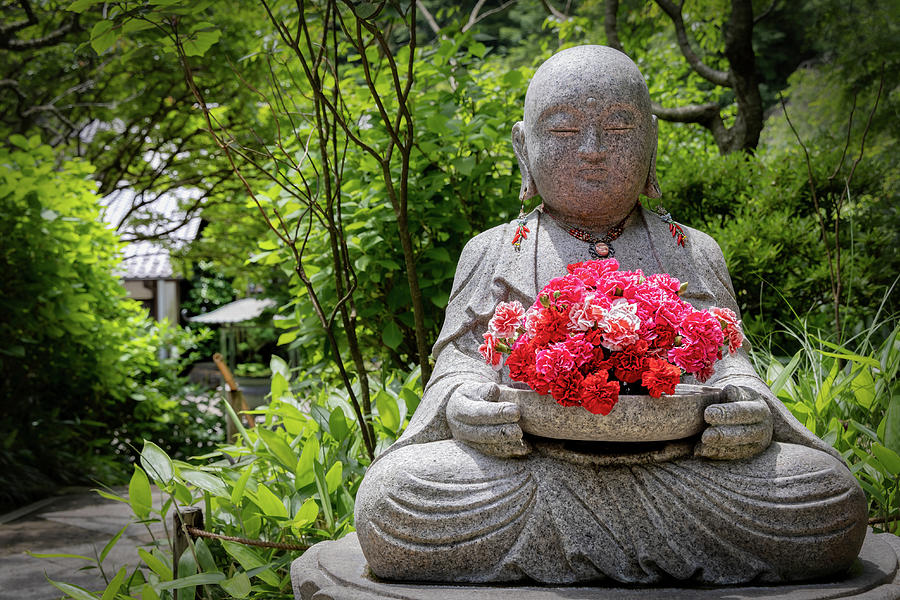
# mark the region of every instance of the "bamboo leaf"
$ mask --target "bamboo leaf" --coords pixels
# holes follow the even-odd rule
[[[123,566],[109,583],[106,589],[102,595],[100,600],[113,600],[121,588],[127,575],[127,568]]]
[[[207,492],[217,497],[226,498],[230,498],[230,494],[226,486],[221,479],[206,472],[194,470],[181,469],[181,475],[186,481]]]
[[[771,386],[772,391],[775,395],[780,391],[796,370],[801,358],[802,350],[798,350],[787,365],[783,368]]]
[[[184,577],[164,583],[159,586],[159,590],[174,590],[201,585],[215,584],[225,580],[225,574],[217,572],[215,573],[201,573]]]
[[[231,497],[231,501],[235,506],[239,506],[243,497],[245,488],[253,470],[252,464],[245,467],[243,472],[232,490]]]
[[[165,485],[169,484],[172,480],[174,471],[172,460],[164,450],[152,442],[145,440],[141,454],[141,463],[148,474],[156,481]]]
[[[127,524],[121,528],[115,536],[111,539],[107,543],[104,547],[99,556],[99,562],[102,563],[106,558],[109,553],[127,529],[130,526]]]
[[[282,501],[271,491],[264,484],[260,483],[258,487],[256,495],[257,499],[256,503],[266,516],[287,519],[289,515],[287,509]]]
[[[169,581],[173,579],[171,568],[167,565],[157,556],[142,548],[138,548],[137,551],[142,560],[143,560],[152,571],[164,581]]]
[[[140,519],[145,519],[149,516],[152,509],[152,495],[149,480],[142,469],[135,465],[133,475],[129,484],[129,503],[136,516]]]
[[[872,445],[872,451],[882,465],[889,471],[892,476],[897,477],[900,473],[900,455],[892,450],[880,444],[876,443]]]
[[[48,582],[68,596],[77,600],[97,600],[98,597],[84,589],[76,586],[60,582],[57,582],[48,578]]]
[[[286,469],[291,470],[296,463],[297,459],[296,455],[287,442],[279,436],[276,432],[260,427],[258,430],[259,435],[268,449],[275,457]]]
[[[247,597],[250,593],[251,589],[250,579],[246,572],[241,571],[237,573],[229,579],[221,581],[220,585],[230,597],[239,599]]]

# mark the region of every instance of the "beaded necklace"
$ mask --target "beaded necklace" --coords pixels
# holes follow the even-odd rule
[[[589,253],[592,259],[607,259],[615,257],[615,251],[611,243],[615,240],[623,233],[626,222],[639,204],[637,202],[625,217],[619,222],[607,231],[604,235],[599,237],[590,232],[577,227],[566,224],[543,211],[543,204],[540,208],[542,213],[547,214],[565,228],[566,232],[571,236],[577,239],[588,243],[588,247]]]

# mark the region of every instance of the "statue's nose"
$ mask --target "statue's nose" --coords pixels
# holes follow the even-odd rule
[[[605,150],[602,128],[596,127],[587,127],[583,129],[583,136],[577,152],[584,158],[590,160],[599,160]]]

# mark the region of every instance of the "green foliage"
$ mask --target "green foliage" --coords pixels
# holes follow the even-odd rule
[[[0,431],[5,442],[0,450],[0,504],[23,500],[26,496],[60,484],[84,480],[102,474],[113,479],[122,467],[108,457],[112,453],[129,453],[128,445],[135,439],[154,439],[178,455],[204,445],[210,438],[209,428],[195,405],[184,403],[184,382],[177,377],[187,353],[205,334],[187,335],[168,325],[152,323],[137,303],[128,300],[115,272],[119,269],[119,244],[115,234],[102,223],[93,184],[88,178],[92,167],[83,161],[69,161],[57,168],[53,151],[37,139],[15,135],[10,138],[14,148],[0,147],[0,208],[6,217],[0,225],[4,271],[0,289],[0,335],[7,341],[0,349],[0,399]],[[173,358],[161,360],[157,351],[169,346]]]
[[[161,447],[145,440],[131,479],[127,499],[100,492],[130,504],[136,523],[171,522],[172,515],[183,506],[197,505],[203,508],[206,529],[222,535],[303,546],[340,537],[353,530],[354,498],[368,461],[359,428],[351,416],[346,393],[326,389],[299,399],[290,390],[293,383],[286,364],[276,357],[272,362],[272,402],[255,413],[263,420],[255,429],[244,429],[224,400],[221,406],[234,417],[240,434],[233,444],[221,444],[205,455],[188,461],[172,459]],[[139,551],[140,565],[135,571],[109,580],[105,590],[94,592],[59,582],[50,582],[71,598],[89,599],[118,597],[174,599],[174,591],[202,586],[207,597],[292,598],[289,567],[296,553],[280,549],[256,547],[231,541],[196,538],[180,561],[175,574],[167,540],[157,539]],[[421,394],[417,371],[410,374],[397,372],[371,384],[379,390],[375,422],[380,448],[392,442],[406,424]],[[98,558],[76,557],[96,566],[114,546],[122,532],[112,539]],[[162,505],[154,504],[151,482],[166,495]]]
[[[894,319],[875,325],[844,344],[834,344],[801,326],[787,331],[801,347],[790,359],[778,358],[767,352],[757,352],[757,370],[766,377],[773,390],[799,420],[811,431],[841,452],[865,491],[869,501],[870,515],[885,520],[878,526],[883,530],[899,532],[900,524],[890,519],[900,516],[900,381],[897,376],[900,369],[900,323]],[[890,331],[886,338],[879,345],[877,336],[884,327]]]

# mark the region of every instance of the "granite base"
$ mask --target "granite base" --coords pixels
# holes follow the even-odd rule
[[[293,590],[296,600],[546,600],[555,599],[578,600],[632,600],[652,598],[664,598],[676,600],[826,600],[851,598],[861,600],[900,600],[900,538],[890,534],[875,534],[869,531],[856,563],[847,576],[840,580],[824,581],[778,586],[689,587],[674,585],[667,587],[637,587],[618,584],[600,584],[596,586],[472,585],[393,583],[379,580],[370,574],[355,533],[336,541],[323,542],[315,545],[292,563]]]

